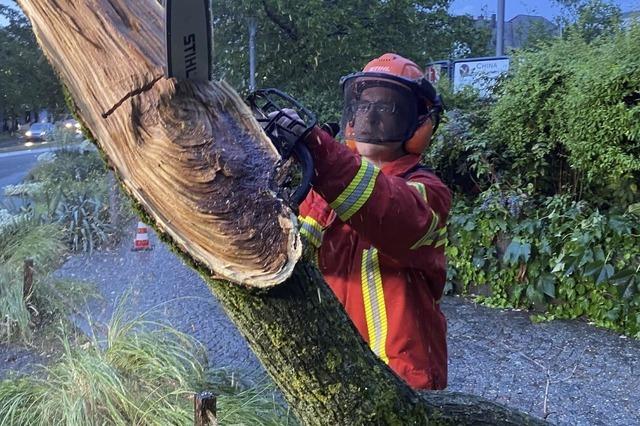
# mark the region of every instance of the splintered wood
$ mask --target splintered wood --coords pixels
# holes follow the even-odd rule
[[[126,189],[139,203],[161,232],[166,233],[175,245],[217,276],[233,282],[256,287],[269,287],[282,282],[289,277],[301,254],[301,246],[293,213],[278,195],[278,181],[273,170],[279,156],[252,116],[248,108],[233,89],[221,82],[197,83],[164,78],[163,7],[154,0],[74,0],[36,1],[20,0],[20,5],[32,22],[38,41],[75,101],[77,114],[93,135]]]

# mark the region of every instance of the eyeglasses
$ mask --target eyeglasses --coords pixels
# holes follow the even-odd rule
[[[379,114],[395,114],[399,112],[396,104],[392,102],[374,102],[359,100],[352,103],[351,108],[354,113],[361,114],[365,114],[373,111]]]

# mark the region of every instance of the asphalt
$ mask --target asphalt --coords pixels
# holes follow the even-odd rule
[[[448,319],[449,373],[449,390],[470,393],[513,407],[562,425],[640,425],[640,342],[592,326],[582,321],[558,321],[536,324],[531,322],[526,312],[490,309],[456,297],[445,297],[441,305]],[[151,235],[153,250],[148,252],[134,252],[130,250],[134,236],[134,227],[129,230],[131,237],[114,250],[97,252],[94,256],[75,255],[58,271],[59,275],[94,281],[106,299],[86,307],[89,313],[84,319],[77,318],[79,324],[88,330],[88,317],[95,331],[105,330],[96,323],[109,321],[116,300],[127,305],[132,315],[148,312],[154,319],[161,319],[199,339],[207,348],[212,365],[232,371],[236,379],[248,384],[264,380],[266,374],[240,334],[229,320],[200,277]]]
[[[0,152],[11,152],[15,151],[36,149],[47,145],[46,142],[39,141],[35,141],[28,144],[24,138],[16,138],[8,139],[4,138],[0,140]]]

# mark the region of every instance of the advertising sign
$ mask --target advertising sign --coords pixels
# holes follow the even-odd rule
[[[447,76],[449,71],[449,61],[436,61],[438,62],[433,62],[427,65],[425,72],[426,77],[430,83],[435,84],[439,81],[442,76]]]
[[[500,76],[508,71],[509,67],[509,57],[489,57],[487,58],[474,58],[455,61],[453,64],[453,84],[454,92],[457,92],[468,86],[476,88],[482,97],[487,97],[491,94],[491,90]]]

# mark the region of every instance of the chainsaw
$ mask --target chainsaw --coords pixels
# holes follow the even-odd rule
[[[247,101],[255,117],[262,127],[281,157],[275,169],[281,169],[292,157],[301,169],[300,180],[292,194],[284,196],[295,211],[310,191],[313,171],[313,160],[307,148],[302,142],[317,122],[316,116],[296,100],[288,95],[276,89],[262,89],[249,94]],[[165,0],[165,46],[166,60],[165,77],[179,80],[208,81],[212,80],[212,27],[211,0],[183,0],[177,1]],[[295,111],[296,116],[289,117],[290,111]]]
[[[313,159],[307,147],[303,142],[306,137],[317,124],[317,119],[315,115],[294,98],[276,88],[255,90],[248,96],[247,101],[256,119],[282,158],[276,168],[278,168],[288,163],[289,159],[294,158],[301,170],[301,176],[297,187],[289,198],[294,209],[304,200],[311,188],[311,181],[314,169]]]

